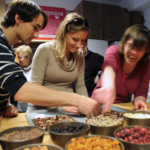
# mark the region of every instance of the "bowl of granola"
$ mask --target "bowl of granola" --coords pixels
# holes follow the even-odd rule
[[[101,114],[98,116],[90,118],[86,120],[86,123],[90,125],[90,134],[101,135],[114,136],[114,131],[119,128],[123,126],[123,120],[122,113],[115,112],[113,111],[109,111],[109,112],[105,114]]]

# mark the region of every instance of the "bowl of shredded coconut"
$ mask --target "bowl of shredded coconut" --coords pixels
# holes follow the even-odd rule
[[[129,111],[123,114],[124,118],[124,126],[134,125],[149,126],[150,126],[150,111]]]

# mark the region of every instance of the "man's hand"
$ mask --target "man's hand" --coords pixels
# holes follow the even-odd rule
[[[18,116],[18,112],[17,108],[12,105],[11,105],[7,107],[6,107],[3,112],[3,116],[8,117],[14,117]]]

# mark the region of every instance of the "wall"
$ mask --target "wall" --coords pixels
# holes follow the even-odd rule
[[[75,7],[83,0],[32,0],[35,2],[39,5],[44,6],[59,7],[67,9],[65,10],[69,10],[71,11],[75,9]],[[119,4],[118,2],[114,2],[109,0],[87,0],[85,1],[89,1],[101,3],[106,3],[114,5],[118,5]],[[6,0],[6,4],[8,4],[13,0]]]
[[[39,5],[43,6],[47,6],[56,7],[65,8],[67,10],[71,10],[71,11],[82,1],[80,0],[32,0],[35,2]],[[6,0],[6,4],[8,4],[13,0]]]
[[[92,51],[101,55],[104,56],[107,48],[108,48],[108,41],[100,40],[89,39],[88,42],[88,48]]]
[[[137,11],[144,11],[146,9],[150,8],[150,5],[147,4],[150,2],[150,0],[123,0],[120,2],[119,3],[120,6],[128,9],[128,11],[134,11],[132,10]]]
[[[4,14],[6,11],[6,7],[5,0],[0,0],[0,20],[3,18]]]
[[[143,11],[144,18],[145,20],[145,24],[144,25],[149,28],[147,29],[150,29],[150,9],[146,9],[148,10]]]

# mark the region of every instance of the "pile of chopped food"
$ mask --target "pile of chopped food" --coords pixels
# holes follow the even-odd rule
[[[32,129],[27,131],[23,130],[24,131],[14,131],[10,133],[6,133],[1,136],[0,139],[6,141],[14,141],[23,140],[27,140],[35,138],[42,135],[43,133],[43,131],[39,129],[35,128]]]
[[[121,145],[120,147],[119,141],[114,140],[110,139],[103,138],[99,136],[95,137],[91,137],[87,138],[87,139],[82,137],[77,139],[76,138],[72,138],[70,142],[67,146],[67,150],[121,150]]]
[[[98,126],[112,126],[120,124],[122,124],[123,120],[123,119],[119,117],[119,118],[115,115],[108,116],[104,116],[103,114],[100,115],[96,117],[93,117],[87,120],[87,123],[91,125]]]
[[[48,150],[48,147],[46,146],[39,146],[41,145],[30,148],[26,148],[23,150]]]
[[[136,118],[141,119],[150,118],[150,114],[146,114],[138,113],[124,113],[124,116],[127,117],[132,118]]]

